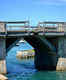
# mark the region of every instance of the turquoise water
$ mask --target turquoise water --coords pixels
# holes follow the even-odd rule
[[[20,60],[16,58],[16,52],[19,50],[32,49],[31,45],[30,47],[29,44],[21,44],[20,46],[16,46],[14,47],[8,52],[8,56],[6,57],[7,63],[7,68],[8,74],[6,75],[9,79],[10,80],[66,80],[66,72],[62,72],[50,71],[37,71],[34,67],[34,59],[27,59],[29,60],[26,59]]]

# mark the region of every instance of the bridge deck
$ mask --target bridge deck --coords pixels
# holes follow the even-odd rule
[[[32,26],[34,27],[30,26],[29,27],[29,22],[27,21],[17,21],[13,22],[0,22],[0,36],[25,36],[38,34],[39,35],[52,36],[62,36],[66,35],[65,33],[66,31],[66,22],[40,22],[38,26]],[[15,26],[15,24],[16,24],[16,25]]]
[[[4,34],[0,34],[0,38],[1,36],[4,37],[8,36],[10,37],[17,36],[15,37],[22,36],[31,36],[36,34],[32,32],[31,33],[25,32],[17,32],[15,33]],[[37,35],[41,35],[48,36],[65,36],[66,34],[66,33],[62,32],[53,32],[55,33],[51,32],[41,32],[37,33]]]

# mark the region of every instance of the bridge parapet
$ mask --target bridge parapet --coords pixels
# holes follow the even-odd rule
[[[53,34],[51,33],[54,33],[59,34],[56,32],[58,32],[62,33],[63,31],[63,33],[66,32],[66,22],[39,22],[38,26],[31,26],[29,25],[29,21],[17,21],[13,22],[0,22],[0,33],[5,33],[8,35],[12,35],[10,34],[14,35],[14,34],[18,35],[19,32],[19,35],[26,35],[24,34],[28,35],[32,34],[31,35],[35,33],[39,33],[45,35],[43,34],[47,35],[46,34],[45,32]],[[2,34],[0,34],[0,35],[1,35]]]
[[[29,29],[26,28],[29,28],[29,21],[18,21],[10,22],[0,21],[0,33],[4,33],[9,34],[7,33],[11,31],[13,32],[17,31],[15,32],[23,31],[24,32]]]
[[[64,32],[65,31],[66,33],[66,22],[39,22],[38,25],[39,28],[42,28],[43,27],[44,32]]]

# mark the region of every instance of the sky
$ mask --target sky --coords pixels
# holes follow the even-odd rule
[[[22,21],[29,20],[31,25],[37,25],[39,21],[66,21],[66,0],[0,0],[0,21]]]

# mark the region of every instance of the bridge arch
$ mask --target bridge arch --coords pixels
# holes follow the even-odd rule
[[[55,36],[52,40],[52,37],[48,37],[48,38],[43,36],[36,35],[32,36],[24,37],[24,38],[28,43],[34,47],[35,51],[35,61],[34,59],[36,69],[41,70],[52,70],[56,69],[57,61],[57,39]]]
[[[56,58],[57,60],[57,53],[56,55],[57,51],[57,38],[55,37],[51,38],[53,37],[47,37],[36,35],[32,35],[34,36],[25,36],[17,38],[18,37],[11,37],[13,38],[8,37],[6,40],[6,43],[7,51],[12,47],[10,45],[14,46],[11,44],[15,43],[15,44],[22,38],[24,38],[28,43],[34,47],[35,53],[34,64],[35,62],[35,68],[39,70],[52,70],[56,69],[57,62]]]

